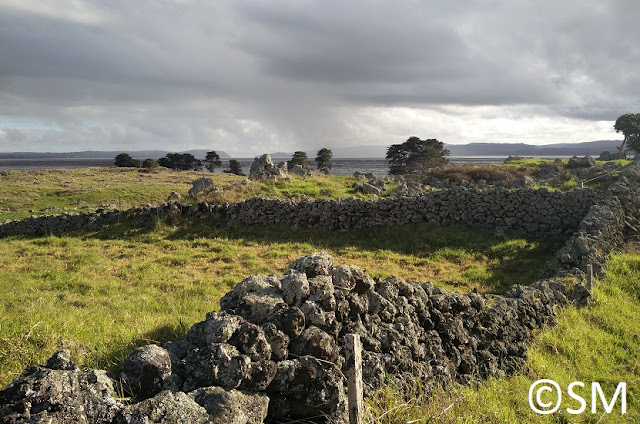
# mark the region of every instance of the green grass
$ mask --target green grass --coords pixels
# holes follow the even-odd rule
[[[531,348],[528,361],[529,370],[527,374],[484,381],[472,387],[459,387],[449,391],[439,390],[432,394],[417,394],[411,402],[405,402],[394,390],[386,389],[368,401],[368,413],[372,422],[387,423],[411,422],[430,423],[622,423],[640,422],[640,255],[636,253],[614,254],[609,262],[605,277],[597,283],[595,290],[595,303],[589,308],[566,307],[560,312],[556,326],[539,331]],[[562,406],[557,414],[543,416],[534,414],[528,403],[528,389],[533,382],[544,378],[553,379],[564,389]],[[590,382],[600,382],[609,401],[619,381],[627,383],[627,414],[621,417],[619,400],[612,415],[606,415],[600,402],[596,414],[591,414]],[[567,413],[566,408],[580,408],[578,402],[568,397],[566,387],[572,381],[583,381],[589,386],[575,389],[587,402],[587,412],[576,416]]]
[[[534,168],[544,164],[549,164],[553,163],[555,159],[547,158],[523,158],[517,160],[511,161],[507,163],[494,165],[495,166],[520,167],[527,167]],[[620,160],[606,161],[600,161],[596,160],[596,165],[601,166],[607,163],[612,162],[621,165],[625,166],[631,163],[633,161],[626,159],[618,159]],[[562,164],[567,164],[570,158],[561,158]]]
[[[373,195],[365,195],[354,190],[353,185],[356,180],[351,177],[327,175],[315,175],[311,178],[291,177],[290,181],[247,181],[245,177],[221,173],[185,171],[173,171],[162,167],[152,171],[132,168],[85,168],[73,169],[14,171],[5,171],[6,175],[0,175],[0,222],[9,219],[21,219],[32,215],[57,214],[68,212],[87,212],[101,208],[109,210],[114,208],[125,209],[143,204],[157,205],[165,201],[171,192],[175,191],[182,195],[185,202],[193,180],[203,176],[210,178],[221,191],[202,199],[213,203],[235,202],[258,195],[276,198],[302,199],[359,197],[373,199]],[[397,183],[389,182],[389,189],[397,187]]]
[[[203,319],[206,312],[217,309],[219,298],[241,280],[253,274],[281,274],[295,258],[323,249],[335,257],[335,262],[361,267],[374,276],[385,277],[392,274],[414,281],[431,281],[449,288],[467,291],[477,287],[481,292],[500,292],[513,283],[529,284],[536,280],[539,268],[554,250],[550,241],[517,239],[501,240],[482,232],[433,227],[425,224],[398,227],[341,232],[264,227],[230,226],[211,220],[200,221],[179,227],[160,225],[139,229],[124,225],[95,232],[60,237],[24,238],[17,237],[0,240],[0,386],[4,386],[27,365],[41,363],[58,348],[69,347],[80,364],[87,367],[110,368],[118,366],[135,345],[181,338],[192,324]]]

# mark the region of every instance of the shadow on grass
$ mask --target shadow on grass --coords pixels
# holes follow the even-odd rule
[[[376,260],[380,253],[386,251],[416,257],[427,261],[442,262],[446,261],[465,269],[469,276],[476,272],[484,275],[478,277],[479,285],[487,285],[485,292],[502,293],[515,283],[527,285],[537,281],[542,266],[562,244],[565,240],[533,237],[500,239],[485,231],[439,226],[424,223],[407,225],[336,231],[317,229],[302,229],[294,230],[286,226],[254,226],[217,220],[213,218],[174,221],[169,225],[159,221],[137,226],[133,223],[126,222],[83,236],[104,239],[128,239],[143,242],[152,242],[159,239],[171,240],[220,239],[247,244],[256,243],[264,245],[284,244],[309,245],[312,251],[324,250],[341,251],[352,247],[363,252],[363,256]],[[486,261],[486,273],[474,263],[475,259]]]

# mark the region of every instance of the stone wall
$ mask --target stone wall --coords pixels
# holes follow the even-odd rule
[[[636,161],[626,168],[615,183],[610,186],[605,197],[592,206],[580,223],[577,231],[567,240],[565,244],[543,268],[541,273],[542,277],[569,273],[583,279],[588,264],[592,264],[594,273],[599,273],[604,269],[608,255],[613,251],[622,248],[626,240],[633,237],[637,238],[640,225],[640,162]]]
[[[143,225],[150,220],[160,217],[181,215],[190,216],[201,216],[210,215],[225,220],[237,221],[252,225],[289,225],[295,228],[318,228],[337,230],[427,222],[447,226],[464,226],[517,235],[566,237],[576,230],[580,221],[586,214],[591,206],[604,196],[601,192],[587,189],[568,192],[550,192],[544,189],[539,190],[521,189],[469,190],[464,187],[427,193],[416,197],[387,198],[374,201],[358,199],[299,201],[257,197],[229,205],[210,205],[202,203],[193,206],[168,203],[155,207],[136,208],[125,211],[98,212],[86,214],[69,214],[34,217],[19,221],[10,221],[0,225],[0,236],[24,234],[29,235],[63,234],[72,231],[87,229],[91,230],[122,221],[133,221]]]
[[[420,382],[423,390],[430,391],[437,383],[445,386],[454,381],[462,383],[523,370],[532,329],[553,322],[555,305],[570,302],[585,293],[557,282],[545,281],[526,287],[515,286],[506,296],[484,296],[443,291],[429,283],[408,282],[393,276],[383,280],[373,279],[357,268],[334,264],[328,255],[321,253],[303,257],[295,261],[283,276],[261,275],[246,278],[220,300],[221,312],[208,313],[204,321],[194,324],[183,340],[167,343],[163,346],[149,345],[134,349],[118,374],[110,375],[100,370],[79,371],[69,360],[69,352],[58,352],[44,366],[29,368],[0,393],[0,421],[133,423],[144,422],[200,422],[233,423],[286,422],[296,419],[312,422],[348,423],[345,384],[344,336],[350,333],[360,334],[363,344],[363,378],[367,395],[382,386],[389,374],[408,388]],[[118,384],[132,402],[126,403],[116,396]]]

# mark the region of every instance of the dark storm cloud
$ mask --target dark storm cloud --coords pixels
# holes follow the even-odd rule
[[[635,71],[640,63],[640,29],[634,21],[640,13],[640,3],[627,0],[558,1],[468,0],[459,2],[362,0],[355,2],[292,0],[254,1],[154,0],[96,2],[62,0],[54,6],[34,0],[0,0],[0,120],[2,151],[17,146],[23,149],[123,146],[164,147],[207,145],[238,151],[279,150],[330,142],[366,144],[402,135],[413,128],[455,138],[451,128],[482,138],[490,137],[470,130],[463,125],[492,128],[495,119],[481,107],[508,108],[515,120],[555,119],[558,126],[580,125],[557,118],[589,122],[615,119],[619,114],[640,109],[640,78]],[[55,130],[19,128],[20,138],[2,120],[3,115],[56,125]],[[86,126],[87,119],[99,125]]]

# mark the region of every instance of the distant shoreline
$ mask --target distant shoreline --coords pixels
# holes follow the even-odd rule
[[[0,170],[28,170],[51,169],[67,169],[95,167],[102,167],[109,168],[114,167],[112,158],[44,158],[22,159],[0,159]],[[331,174],[338,175],[351,175],[355,172],[369,172],[379,175],[387,175],[389,170],[387,159],[382,158],[333,158]],[[476,157],[450,157],[450,162],[455,165],[483,165],[503,163],[507,156],[478,156]],[[236,158],[239,162],[245,173],[248,173],[254,158]],[[229,159],[222,159],[223,167],[215,171],[220,172],[227,164]],[[536,156],[546,158],[564,158],[570,156]],[[274,162],[281,162],[290,158],[274,158]]]

